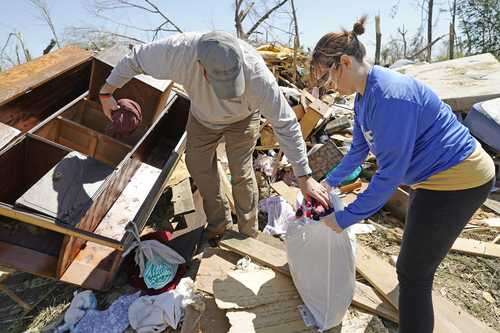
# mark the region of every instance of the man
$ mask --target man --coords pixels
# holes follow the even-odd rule
[[[292,110],[281,93],[275,79],[256,50],[248,44],[224,32],[186,33],[176,35],[160,41],[135,47],[131,53],[120,61],[110,74],[100,92],[100,98],[105,115],[111,119],[111,112],[119,107],[112,95],[114,90],[121,87],[135,75],[146,74],[159,79],[169,79],[183,85],[191,100],[191,109],[186,129],[187,133],[186,160],[188,169],[201,193],[208,224],[206,232],[208,240],[217,241],[224,233],[227,224],[231,222],[231,213],[227,202],[221,193],[220,180],[217,165],[216,147],[221,140],[225,141],[239,231],[249,236],[256,236],[258,212],[258,191],[254,173],[252,156],[259,133],[260,112],[270,121],[276,133],[281,147],[292,166],[302,192],[317,199],[327,207],[329,199],[327,191],[310,176],[311,170],[308,164],[305,143],[302,137],[300,127]]]

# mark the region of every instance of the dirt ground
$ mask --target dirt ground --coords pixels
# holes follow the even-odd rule
[[[492,327],[500,327],[500,260],[457,254],[449,254],[440,266],[436,276],[434,289],[453,302]],[[24,273],[16,273],[4,283],[24,300],[31,304],[39,303],[32,311],[26,313],[4,294],[0,294],[0,332],[47,332],[61,322],[62,316],[78,288]],[[370,234],[357,236],[360,242],[376,250],[381,255],[388,259],[399,253],[399,242],[389,233],[378,228]],[[117,277],[111,290],[104,293],[96,293],[100,309],[107,308],[116,298],[125,293],[132,291],[126,282],[126,276],[121,272]],[[148,224],[154,229],[168,227],[172,213],[167,192],[161,199]],[[478,228],[463,231],[461,237],[487,241],[493,240],[498,233],[492,229]],[[367,326],[361,332],[397,332],[397,326],[391,322],[372,318]],[[403,223],[386,213],[380,213],[371,218],[377,223],[387,228],[403,228]],[[353,318],[358,322],[366,315],[351,308],[342,330],[338,330],[334,332],[360,332],[355,326],[350,326]],[[472,224],[479,224],[482,219],[498,216],[485,208],[478,211],[472,219]],[[188,274],[194,275],[199,261],[194,260]],[[262,228],[266,223],[267,215],[261,214],[258,219]]]

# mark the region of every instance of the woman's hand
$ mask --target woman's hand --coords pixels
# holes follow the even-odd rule
[[[330,208],[331,206],[328,192],[325,187],[320,184],[310,176],[299,176],[298,179],[298,184],[305,198],[310,197],[316,199],[322,206],[326,208]]]

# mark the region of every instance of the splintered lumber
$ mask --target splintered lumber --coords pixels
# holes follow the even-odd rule
[[[399,289],[396,270],[393,266],[379,257],[372,251],[358,244],[357,253],[357,270],[377,291],[381,292],[381,296],[395,306],[398,306],[398,299]],[[484,332],[493,333],[494,331],[478,320],[453,304],[433,291],[435,319],[435,333],[464,332],[462,333],[475,332]]]
[[[471,108],[473,104],[500,96],[500,63],[492,54],[486,53],[478,55],[451,60],[420,65],[411,65],[402,67],[396,70],[402,73],[413,77],[429,85],[438,95],[443,101],[450,105],[455,112],[468,112]]]
[[[284,181],[281,181],[271,184],[271,186],[276,193],[277,193],[285,199],[292,207],[296,207],[297,196],[300,191],[300,189],[293,187],[288,186]]]
[[[243,256],[248,256],[258,263],[291,277],[291,274],[288,267],[286,252],[268,245],[252,238],[243,238],[232,233],[233,237],[221,240],[220,246],[230,250]],[[393,321],[397,321],[398,315],[397,311],[389,304],[385,302],[369,287],[358,282],[356,282],[356,290],[352,304],[357,307],[369,312]]]
[[[184,215],[195,211],[194,203],[191,189],[190,180],[188,177],[176,185],[172,189],[172,198],[171,200],[173,204],[174,210],[174,216]]]

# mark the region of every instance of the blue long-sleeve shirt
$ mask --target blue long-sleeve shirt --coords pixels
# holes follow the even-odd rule
[[[364,161],[370,151],[376,156],[378,169],[365,192],[358,196],[356,200],[342,211],[336,212],[337,222],[343,229],[376,213],[388,201],[395,190],[401,184],[411,185],[425,180],[431,176],[454,166],[467,158],[474,151],[476,143],[466,127],[459,122],[449,106],[440,100],[438,96],[427,86],[412,78],[379,66],[375,66],[370,69],[363,95],[357,94],[354,109],[355,115],[352,147],[336,169],[326,179],[331,186],[337,186]]]

